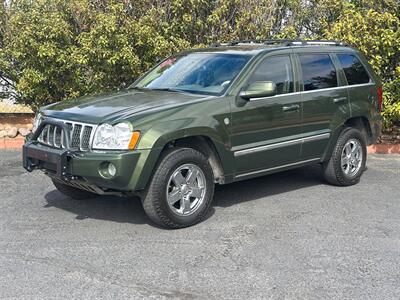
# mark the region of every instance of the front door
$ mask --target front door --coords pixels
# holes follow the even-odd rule
[[[302,105],[300,95],[294,91],[295,82],[293,68],[293,60],[290,54],[269,56],[258,64],[245,82],[244,87],[252,83],[260,81],[270,81],[275,82],[277,89],[277,95],[269,97],[245,100],[238,96],[233,100],[232,111],[231,142],[235,160],[235,168],[237,177],[260,173],[276,167],[291,163],[299,160],[301,144],[301,137]]]

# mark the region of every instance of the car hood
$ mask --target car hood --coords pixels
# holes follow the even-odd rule
[[[120,120],[140,112],[146,111],[152,109],[157,109],[168,108],[183,105],[191,102],[209,98],[211,96],[197,95],[193,94],[167,91],[143,90],[130,89],[114,93],[94,96],[88,96],[71,100],[67,100],[44,107],[41,111],[45,116],[74,121],[91,123],[112,122],[116,120]]]

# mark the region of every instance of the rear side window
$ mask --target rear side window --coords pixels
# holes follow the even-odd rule
[[[338,86],[337,77],[337,73],[333,63],[329,55],[327,54],[303,54],[299,56],[302,70],[303,78],[304,90],[306,91],[323,89],[330,88]]]
[[[349,85],[363,84],[366,83],[370,82],[370,79],[368,74],[364,67],[360,61],[355,55],[347,54],[337,54],[337,56],[340,62],[343,69]]]
[[[292,68],[291,61],[289,56],[273,56],[275,57],[270,57],[261,62],[249,79],[248,84],[250,84],[259,81],[271,81],[275,83],[277,88],[277,94],[284,94],[293,92],[293,73]]]

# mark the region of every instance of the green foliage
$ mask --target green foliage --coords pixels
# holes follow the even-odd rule
[[[363,8],[353,5],[343,10],[337,21],[333,25],[330,31],[326,30],[325,36],[330,39],[334,39],[344,41],[356,47],[367,56],[371,65],[383,81],[384,97],[384,111],[383,115],[386,127],[399,122],[400,106],[400,83],[399,79],[400,71],[400,22],[399,15],[394,14],[399,7],[394,6],[389,11],[390,5],[386,5],[379,12],[369,5]]]
[[[400,124],[400,67],[396,69],[397,75],[396,79],[385,84],[384,100],[383,105],[384,103],[384,110],[382,114],[385,122],[385,127],[389,127],[394,124]]]
[[[47,0],[37,1],[22,0],[11,2],[7,12],[8,18],[4,38],[4,44],[0,49],[0,77],[5,78],[18,94],[14,96],[18,102],[26,104],[36,108],[44,104],[77,97],[84,94],[97,93],[125,87],[153,64],[158,59],[189,46],[183,43],[175,43],[174,39],[166,39],[157,30],[155,24],[144,18],[140,18],[133,14],[137,7],[129,7],[117,1],[95,1],[85,0],[75,1]]]
[[[2,43],[5,29],[6,21],[6,9],[4,3],[0,3],[0,47],[2,47]]]
[[[3,87],[2,93],[34,108],[44,104],[74,98],[82,95],[107,91],[126,87],[159,59],[179,51],[212,43],[239,39],[288,38],[336,39],[344,41],[360,49],[367,57],[375,70],[381,76],[384,86],[384,119],[387,126],[400,122],[400,42],[400,6],[398,0],[306,0],[148,0],[136,1],[114,0],[12,0],[3,2],[0,6],[0,83]]]

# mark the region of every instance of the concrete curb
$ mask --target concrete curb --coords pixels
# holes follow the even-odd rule
[[[375,154],[400,154],[400,144],[374,144],[376,145],[372,145],[367,148],[368,153]]]
[[[24,142],[25,138],[21,137],[16,137],[18,138],[0,138],[0,149],[4,149],[17,150],[21,149]]]

